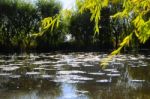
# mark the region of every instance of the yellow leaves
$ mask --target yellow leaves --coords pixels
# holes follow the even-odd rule
[[[129,19],[130,18],[130,19],[134,26],[134,30],[133,31],[140,41],[141,43],[145,43],[148,39],[150,36],[150,28],[149,21],[150,19],[148,20],[143,19],[146,17],[149,17],[145,15],[150,11],[150,0],[124,0],[123,6],[124,8],[125,9],[121,12],[119,12],[112,16],[112,18],[123,18],[125,17]],[[121,46],[129,44],[130,43],[125,41],[129,41],[130,40],[127,40],[131,38],[127,36],[120,45]],[[116,51],[116,53],[118,52],[120,51]],[[129,17],[127,16],[131,16]],[[135,15],[135,19],[134,17]]]
[[[136,3],[140,0],[131,0],[131,2]]]
[[[65,17],[71,17],[73,13],[73,11],[69,10],[65,9],[67,10],[63,10],[62,13]]]
[[[108,54],[108,57],[104,58],[101,63],[100,65],[104,68],[108,65],[110,60],[112,60],[112,59],[116,54],[120,53],[121,49],[127,45],[129,45],[129,43],[132,38],[133,33],[130,33],[129,35],[125,37],[120,45],[120,47],[112,52],[109,56]]]
[[[137,16],[133,21],[133,22],[136,28],[137,27],[139,32],[140,28],[138,28],[138,27],[142,26],[145,22],[142,17],[141,15]]]
[[[102,5],[103,7],[107,7],[109,2],[109,0],[103,0]]]
[[[114,3],[122,3],[123,1],[123,10],[122,12],[118,12],[112,16],[110,17],[115,18],[124,18],[128,20],[124,23],[127,24],[126,22],[130,22],[130,26],[133,22],[134,27],[132,32],[127,36],[126,36],[120,44],[120,47],[116,50],[111,53],[107,58],[105,58],[101,64],[102,65],[108,65],[108,61],[112,59],[112,57],[120,52],[123,47],[129,45],[130,42],[132,38],[133,32],[143,44],[144,42],[145,44],[146,40],[150,37],[150,20],[148,21],[143,19],[145,16],[150,10],[150,0],[76,0],[78,4],[79,5],[80,5],[79,11],[82,12],[88,9],[91,13],[91,21],[94,21],[95,23],[95,32],[99,33],[99,22],[101,13],[101,9],[108,6],[109,2]]]
[[[140,19],[140,16],[137,16],[133,21],[134,25],[136,26],[138,23]]]
[[[121,42],[120,46],[122,46],[129,45],[129,41],[130,41],[132,37],[132,32],[131,34],[125,37],[123,41],[124,42]]]
[[[132,21],[135,28],[135,34],[142,44],[143,43],[144,43],[149,39],[150,35],[149,33],[150,29],[150,18],[149,20],[145,20],[144,18],[149,16],[145,15],[150,11],[150,0],[132,0],[132,2],[136,2],[136,5],[135,5],[133,10],[136,16],[133,20],[134,21]]]
[[[112,16],[110,17],[112,18],[116,18],[121,16],[122,12],[118,12]]]
[[[143,18],[145,14],[143,13],[141,13],[137,15],[136,18],[135,17],[133,21],[132,21],[136,30],[135,31],[135,35],[137,36],[141,43],[145,43],[147,41],[150,36],[149,32],[150,30],[150,19],[147,21],[146,22]]]
[[[90,20],[95,22],[95,28],[94,26],[95,33],[99,33],[99,22],[101,15],[101,9],[108,6],[109,2],[109,0],[76,0],[76,4],[77,4],[79,8],[79,12],[81,13],[86,10],[89,10],[91,13],[92,14]]]
[[[60,19],[60,14],[57,18],[56,23],[56,27],[59,27]]]
[[[57,15],[53,17],[50,17],[50,21],[49,19],[48,24],[45,28],[48,27],[46,28],[51,28],[51,31],[53,31],[53,28],[56,23],[56,27],[60,26],[59,25],[60,19],[60,15]]]
[[[133,6],[135,4],[130,1],[132,0],[124,0],[123,7],[126,9],[131,9]]]
[[[113,51],[111,54],[111,55],[115,55],[119,53],[120,53],[120,52],[122,48],[123,47],[119,47],[118,49]]]
[[[60,15],[57,15],[53,17],[49,17],[42,20],[42,28],[45,30],[49,28],[51,28],[51,31],[53,31],[55,23],[57,28],[59,25],[59,21],[60,23],[59,18],[60,20]]]
[[[46,32],[49,28],[52,32],[55,26],[56,28],[59,27],[60,19],[60,15],[55,15],[54,17],[50,17],[44,18],[41,22],[41,31],[38,33],[33,33],[32,36],[37,37],[38,36],[42,36],[45,32],[45,30]]]
[[[138,37],[139,39],[139,33],[135,30],[134,32],[137,38]]]
[[[126,17],[126,19],[129,15],[128,11],[127,10],[128,9],[123,10],[122,12],[118,12],[112,16],[110,17],[113,18],[122,18]]]
[[[49,18],[44,18],[42,21],[42,25],[43,29],[47,29],[52,23],[51,24],[52,20],[52,17],[47,17]]]
[[[121,2],[123,0],[109,0],[109,2],[113,3],[111,4],[116,4]]]
[[[143,23],[143,24],[138,26],[137,29],[137,31],[135,31],[136,36],[137,36],[141,43],[144,43],[149,39],[150,35],[150,18],[148,21]]]
[[[107,67],[108,66],[110,61],[113,59],[114,55],[108,55],[108,57],[102,59],[100,64],[103,69]]]
[[[144,10],[149,9],[150,9],[150,0],[144,0],[142,1],[141,2],[140,8],[141,6]]]
[[[134,15],[138,15],[137,16],[141,14],[141,16],[142,16],[147,13],[150,9],[150,0],[122,0],[124,1],[123,5],[124,9],[122,12],[117,12],[114,16],[113,14],[113,18],[121,17],[120,18],[131,16],[129,17],[132,17],[132,12]]]
[[[111,55],[115,55],[119,53],[120,53],[121,50],[124,46],[129,45],[130,41],[132,38],[133,33],[131,33],[127,36],[126,36],[120,44],[120,47],[116,50],[114,50],[111,54]]]

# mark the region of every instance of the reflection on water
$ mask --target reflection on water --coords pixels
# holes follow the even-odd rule
[[[7,55],[1,54],[0,57],[0,99],[150,99],[150,55],[120,55],[116,56],[113,60],[109,62],[110,65],[105,69],[102,70],[99,65],[102,58],[106,57],[107,54],[97,53],[45,53],[37,54],[34,53],[30,54],[15,54]]]

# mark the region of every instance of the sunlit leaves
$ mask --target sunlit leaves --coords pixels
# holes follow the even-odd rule
[[[38,33],[33,33],[32,37],[33,36],[42,36],[45,32],[46,31],[49,29],[51,30],[51,32],[55,29],[53,28],[58,28],[60,23],[60,15],[58,14],[54,15],[56,16],[44,18],[41,22],[41,31]]]
[[[143,23],[141,26],[137,27],[137,29],[136,34],[139,39],[141,43],[144,43],[149,39],[150,35],[150,20],[148,21]]]
[[[112,60],[114,56],[115,55],[108,55],[107,57],[102,59],[100,63],[100,64],[103,69],[107,67],[108,66],[110,61],[112,61]]]
[[[109,0],[76,0],[76,3],[79,8],[79,12],[84,13],[82,12],[86,10],[90,10],[90,11],[92,15],[91,16],[91,21],[94,21],[95,23],[95,28],[94,26],[95,33],[99,33],[99,21],[101,17],[101,11],[103,7],[107,7],[109,2]]]
[[[141,43],[145,43],[149,38],[150,37],[149,30],[150,32],[150,27],[149,23],[150,19],[147,20],[143,18],[147,17],[149,17],[145,15],[149,12],[150,12],[150,0],[124,0],[123,6],[124,8],[125,9],[121,12],[116,13],[113,17],[114,18],[123,18],[125,17],[131,20],[130,23],[131,25],[133,22],[134,28],[132,32],[135,33],[135,34],[140,41]],[[122,41],[122,45],[124,45],[123,43]]]
[[[102,68],[106,68],[107,65],[108,67],[109,61],[111,61],[116,54],[119,54],[123,47],[128,46],[129,46],[129,44],[132,38],[133,33],[130,34],[124,38],[122,42],[121,42],[119,47],[117,48],[119,49],[117,49],[110,53],[112,54],[108,55],[108,57],[104,58],[101,62],[101,64],[100,64]]]
[[[57,28],[59,25],[60,19],[60,15],[57,15],[53,17],[48,17],[43,19],[42,22],[42,27],[44,30],[50,28],[51,28],[51,31],[53,31],[54,27],[55,24]]]
[[[103,7],[107,7],[109,3],[109,1],[107,0],[103,0],[102,5]]]

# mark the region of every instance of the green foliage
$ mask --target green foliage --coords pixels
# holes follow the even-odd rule
[[[132,31],[131,30],[129,35],[128,33],[129,36],[126,36],[122,43],[121,43],[119,48],[111,54],[115,54],[119,53],[122,48],[126,45],[128,45],[128,43],[132,35],[130,34],[135,33],[138,38],[141,41],[139,42],[145,43],[149,38],[150,37],[149,32],[150,28],[149,27],[149,21],[150,19],[145,20],[144,18],[146,17],[147,13],[149,13],[150,11],[150,1],[148,0],[76,0],[79,8],[79,12],[81,12],[81,13],[86,10],[90,10],[91,14],[91,21],[93,21],[94,19],[95,25],[95,32],[99,32],[99,23],[98,25],[100,18],[101,20],[101,12],[102,8],[106,7],[112,3],[122,3],[123,10],[116,13],[112,18],[118,18],[118,17],[122,19],[128,19],[128,21],[131,25],[132,23],[134,27]],[[126,22],[125,24],[127,24]]]
[[[48,17],[43,19],[41,22],[41,31],[38,33],[33,34],[33,36],[41,36],[49,29],[50,29],[52,33],[54,29],[54,25],[57,29],[59,27],[60,17],[60,15],[57,15],[53,17]]]
[[[2,41],[6,43],[1,43],[7,45],[7,43],[11,46],[19,46],[23,48],[27,45],[26,44],[25,41],[27,37],[28,39],[29,34],[35,30],[35,27],[33,26],[37,26],[35,22],[37,20],[33,17],[35,17],[36,10],[33,5],[29,4],[29,3],[17,0],[5,0],[2,2],[0,2],[1,8],[0,7],[1,11],[2,9],[0,17],[1,18],[1,22],[0,27],[1,25],[1,31],[0,35],[3,37],[2,40]],[[11,11],[6,11],[9,10]]]
[[[1,0],[0,3],[0,46],[16,46],[20,48],[27,48],[33,46],[38,46],[38,44],[43,47],[44,46],[58,45],[60,42],[64,42],[65,35],[69,33],[73,35],[77,41],[87,44],[87,43],[92,44],[96,42],[100,45],[113,45],[112,42],[115,42],[115,46],[119,48],[110,54],[113,55],[117,54],[126,46],[132,46],[136,44],[136,37],[139,39],[140,43],[145,43],[149,39],[150,35],[150,0],[76,0],[77,9],[75,10],[78,12],[70,11],[65,11],[61,10],[61,5],[55,0],[38,0],[35,5],[25,1],[21,0]],[[43,41],[45,44],[42,45]]]
[[[60,13],[61,7],[60,3],[59,3],[54,0],[39,0],[37,3],[38,9],[41,14],[42,20],[41,18],[40,27],[40,31],[38,32],[33,33],[32,37],[35,37],[37,42],[37,45],[39,45],[39,47],[44,48],[46,46],[52,47],[53,46],[58,46],[59,44],[59,43],[63,42],[65,37],[65,31],[64,33],[65,24],[61,21],[63,21],[62,18],[61,11]]]
[[[70,33],[75,40],[75,42],[79,43],[77,44],[80,45],[84,45],[89,46],[87,45],[92,45],[94,40],[94,33],[93,29],[94,25],[94,22],[91,22],[90,19],[90,14],[88,11],[84,12],[82,14],[74,12],[76,13],[71,17],[69,29],[70,31]]]
[[[56,14],[58,14],[61,9],[61,5],[58,1],[57,3],[56,0],[37,0],[37,3],[36,4],[38,8],[37,8],[40,13],[41,13],[42,19],[49,17],[51,17],[55,15]]]
[[[82,13],[86,10],[90,10],[91,16],[91,21],[94,21],[95,23],[95,28],[94,26],[95,33],[99,33],[99,21],[101,17],[101,12],[102,8],[109,6],[108,5],[108,1],[110,0],[76,0],[76,3],[79,9],[79,12]]]
[[[133,38],[133,34],[135,34],[137,38],[138,38],[141,43],[144,43],[149,39],[150,35],[150,19],[148,15],[147,17],[147,13],[149,13],[150,11],[150,1],[148,0],[123,0],[123,9],[124,7],[123,11],[119,12],[117,12],[114,16],[113,14],[113,18],[118,18],[122,19],[125,18],[129,20],[129,23],[133,25],[133,27],[132,31],[130,31],[129,35],[125,37],[124,38],[122,42],[120,44],[119,48],[116,50],[112,52],[110,56],[113,56],[119,53],[123,47],[127,46],[132,39]],[[106,65],[106,63],[110,60],[108,59],[112,59],[112,57],[107,59],[105,60],[107,61],[102,62],[102,65]]]
[[[46,25],[43,23],[49,24],[49,22],[48,22],[46,17],[50,15],[53,16],[57,14],[61,8],[60,4],[55,2],[53,1],[55,0],[44,0],[46,1],[41,0],[37,1],[36,5],[31,4],[30,2],[26,2],[22,0],[3,0],[1,1],[0,2],[0,24],[0,46],[5,47],[5,46],[9,48],[16,47],[23,49],[27,49],[31,47],[36,47],[39,41],[38,42],[36,37],[35,39],[34,33],[42,32],[38,30],[41,30],[47,33],[53,34],[52,30],[50,31],[48,30],[47,32],[48,27],[46,28],[42,28]],[[53,20],[58,24],[56,24],[58,27],[59,21]],[[50,27],[54,27],[54,23],[50,25]],[[43,26],[41,27],[40,28],[40,23]],[[58,40],[58,39],[54,41],[52,42],[54,42]],[[59,38],[60,34],[59,36],[56,38]],[[56,35],[58,35],[57,32]],[[59,40],[63,40],[61,39],[59,39]],[[59,15],[57,18],[58,19]],[[54,16],[53,18],[55,18]],[[43,37],[42,39],[44,39]],[[50,42],[49,44],[51,44]],[[41,41],[42,43],[42,40]]]
[[[119,48],[118,49],[113,51],[111,54],[111,55],[115,55],[119,53],[123,47],[124,47],[128,45],[129,47],[129,44],[132,38],[133,33],[129,34],[131,35],[126,36],[120,44]]]
[[[132,40],[130,39],[126,39],[128,38],[133,35],[131,35],[131,34],[135,33],[136,37],[140,40],[141,43],[144,43],[149,39],[150,35],[150,20],[149,18],[147,19],[144,17],[150,17],[146,14],[150,12],[150,1],[148,0],[124,0],[123,6],[124,8],[125,9],[121,12],[116,13],[113,17],[116,18],[118,17],[123,18],[125,17],[129,19],[130,20],[130,24],[133,24],[134,28],[131,32],[130,31],[130,36],[129,36],[125,37],[125,38],[121,44],[121,45],[118,49],[118,50],[115,51],[116,53],[120,51],[119,48],[120,49],[124,46],[128,44],[129,40]]]

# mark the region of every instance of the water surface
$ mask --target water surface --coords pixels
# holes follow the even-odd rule
[[[139,54],[133,55],[129,54],[123,55],[118,55],[113,59],[109,62],[109,66],[102,70],[99,64],[102,59],[107,56],[107,54],[101,53],[75,53],[44,53],[36,54],[38,53],[22,54],[10,54],[8,55],[4,54],[0,54],[0,99],[150,99],[150,55],[143,55]]]

